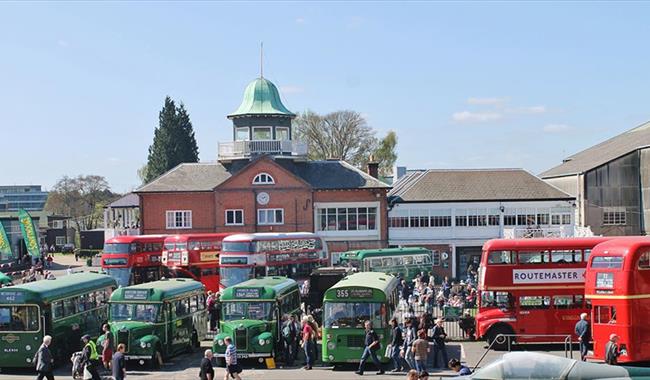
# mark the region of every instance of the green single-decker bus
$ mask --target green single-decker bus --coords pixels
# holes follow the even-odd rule
[[[385,357],[384,353],[390,338],[391,329],[388,323],[395,313],[399,299],[397,289],[398,281],[396,277],[387,274],[374,272],[361,272],[347,276],[325,292],[323,303],[322,358],[324,363],[336,364],[358,362],[363,352],[365,343],[365,321],[370,321],[374,330],[380,338],[381,346],[377,353],[382,362],[386,362],[390,359]]]
[[[342,253],[340,257],[340,264],[356,267],[359,271],[366,272],[372,271],[393,274],[401,274],[401,278],[409,281],[414,279],[421,272],[429,273],[433,269],[432,252],[425,248],[415,247],[374,249],[350,251]]]

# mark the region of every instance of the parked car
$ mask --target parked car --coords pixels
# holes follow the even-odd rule
[[[74,244],[70,243],[66,243],[68,244],[64,244],[61,250],[61,252],[66,253],[73,253],[75,248]]]

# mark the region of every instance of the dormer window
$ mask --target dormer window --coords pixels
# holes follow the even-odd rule
[[[272,176],[266,173],[260,173],[254,177],[253,184],[256,185],[260,185],[275,184],[274,180]]]
[[[283,141],[291,140],[290,136],[290,132],[288,127],[276,127],[275,130],[276,135],[275,138],[276,140]]]
[[[237,127],[235,130],[235,140],[238,141],[248,141],[250,140],[249,127]]]
[[[272,133],[272,128],[270,127],[253,127],[253,140],[273,140]]]

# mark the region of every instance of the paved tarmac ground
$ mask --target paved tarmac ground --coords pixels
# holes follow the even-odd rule
[[[366,373],[362,377],[355,374],[356,366],[350,365],[340,368],[324,367],[316,366],[312,371],[306,371],[300,368],[287,368],[266,369],[250,362],[243,362],[244,371],[241,375],[243,380],[253,379],[276,380],[327,380],[331,379],[346,380],[374,379],[379,380],[401,380],[407,378],[405,373],[397,374],[387,373],[378,377],[372,364],[367,365]],[[130,364],[127,373],[127,380],[196,380],[198,376],[198,368],[202,355],[203,350],[210,346],[210,341],[202,341],[203,348],[192,354],[185,354],[169,359],[160,371],[152,371],[145,367],[142,368],[135,363]],[[485,352],[485,342],[451,342],[449,348],[450,357],[460,357],[470,368],[474,368],[478,360]],[[52,270],[55,276],[65,276],[68,266],[72,266],[75,271],[99,270],[85,266],[85,260],[75,261],[72,255],[67,256],[57,256]],[[31,368],[15,370],[0,370],[0,380],[11,380],[34,379],[36,374]],[[515,346],[515,350],[523,350],[545,352],[565,357],[563,345],[523,345]],[[55,372],[55,379],[71,379],[71,363],[63,363]],[[499,357],[504,353],[491,351],[486,356],[481,364],[482,367]],[[431,371],[430,379],[453,376],[454,372],[447,370],[438,372]],[[216,367],[216,379],[220,380],[224,378],[224,369]],[[578,352],[574,350],[574,357],[580,356]]]

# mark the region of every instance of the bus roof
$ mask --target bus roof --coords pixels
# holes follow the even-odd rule
[[[111,243],[122,243],[145,242],[154,242],[163,241],[168,235],[159,234],[161,235],[129,235],[117,236],[110,238],[105,241],[106,244]]]
[[[260,233],[238,234],[234,234],[227,237],[222,240],[225,242],[256,241],[265,240],[298,239],[310,239],[321,238],[316,234],[308,232],[292,232],[290,233]]]
[[[622,237],[615,239],[609,240],[598,245],[592,250],[591,257],[613,255],[625,256],[632,255],[641,248],[646,248],[650,247],[650,237],[644,236],[631,236],[629,237]]]
[[[350,287],[354,287],[371,288],[387,293],[397,286],[398,282],[397,278],[391,275],[378,272],[358,272],[345,277],[329,289],[326,293],[326,297],[331,290]]]
[[[276,276],[271,277],[264,277],[248,280],[228,288],[222,291],[220,301],[236,300],[244,298],[247,299],[274,299],[283,294],[298,288],[298,285],[296,281],[286,277]],[[242,297],[237,291],[237,289],[259,289],[259,291],[255,297]]]
[[[486,242],[483,246],[483,251],[502,250],[544,249],[551,249],[556,248],[569,249],[592,248],[598,244],[605,242],[612,239],[612,237],[585,237],[583,238],[533,238],[511,239],[493,239]]]
[[[342,253],[348,257],[352,254],[361,260],[365,258],[372,257],[378,257],[402,255],[410,254],[414,254],[431,253],[431,251],[425,248],[419,247],[402,247],[404,248],[399,248],[373,249],[350,251]]]
[[[28,299],[30,302],[49,303],[58,299],[66,298],[73,295],[91,291],[97,289],[117,286],[116,281],[108,275],[96,273],[76,273],[57,278],[53,280],[41,280],[24,284],[16,285],[0,289],[0,293],[20,292],[25,293],[25,301],[19,303],[25,303]]]
[[[190,292],[204,289],[203,284],[194,280],[183,278],[178,278],[174,279],[166,279],[119,288],[114,291],[110,298],[111,302],[119,302],[123,301],[132,302],[142,301],[155,302],[161,302],[167,299],[173,298],[179,295]]]
[[[192,234],[181,234],[171,235],[167,236],[164,240],[166,242],[191,241],[198,240],[222,240],[226,237],[232,235],[232,233],[196,233]]]

